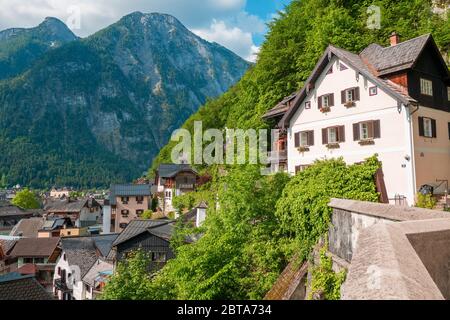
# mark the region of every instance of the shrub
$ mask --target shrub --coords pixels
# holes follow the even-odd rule
[[[416,207],[428,209],[433,209],[436,205],[437,201],[431,194],[427,194],[425,195],[421,193],[420,192],[417,196],[417,198]]]

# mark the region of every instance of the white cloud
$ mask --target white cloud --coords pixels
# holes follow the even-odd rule
[[[194,29],[193,32],[205,39],[211,42],[216,42],[221,44],[239,55],[244,58],[250,61],[255,61],[255,57],[252,55],[257,51],[257,47],[253,44],[252,34],[249,32],[245,32],[241,29],[237,27],[228,27],[224,21],[220,21],[214,20],[209,28],[205,29]]]
[[[45,17],[50,16],[58,18],[64,22],[70,27],[77,26],[77,11],[79,11],[79,28],[73,30],[75,34],[85,37],[115,22],[125,15],[135,11],[167,13],[173,15],[189,28],[208,40],[216,42],[227,47],[243,57],[248,59],[255,46],[252,40],[252,34],[263,34],[265,30],[264,22],[257,17],[245,12],[246,0],[108,0],[0,0],[0,30],[13,27],[33,27],[43,21]]]

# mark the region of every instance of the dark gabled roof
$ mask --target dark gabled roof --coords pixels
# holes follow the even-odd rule
[[[169,231],[169,228],[164,226],[174,222],[166,220],[132,220],[128,225],[121,233],[114,242],[112,246],[116,246],[129,240],[145,232],[152,230],[152,233],[158,236],[162,237],[166,237]]]
[[[437,51],[439,52],[430,33],[400,43],[393,46],[383,47],[377,44],[372,44],[367,47],[360,53],[360,57],[372,67],[376,70],[378,76],[382,76],[414,67],[424,49],[428,43],[432,43]],[[440,56],[443,64],[448,71],[448,69],[441,55]]]
[[[33,215],[33,212],[28,212],[17,207],[12,205],[4,205],[0,206],[0,217],[19,216],[29,216]]]
[[[6,240],[0,239],[0,247],[2,247],[3,252],[5,255],[9,255],[11,250],[13,249],[16,244],[18,240]]]
[[[408,95],[397,90],[395,84],[390,81],[379,78],[373,74],[373,71],[364,62],[359,55],[355,54],[343,49],[337,48],[331,45],[330,44],[319,61],[310,76],[305,83],[304,87],[299,91],[290,109],[285,114],[278,124],[279,127],[284,128],[289,127],[289,121],[298,109],[303,101],[307,96],[309,88],[313,88],[315,82],[323,72],[325,68],[331,60],[333,55],[339,58],[341,61],[357,70],[360,74],[374,83],[381,88],[392,97],[404,105],[417,102]]]
[[[297,94],[297,92],[296,92],[286,97],[279,103],[273,108],[271,109],[263,115],[262,119],[269,119],[278,117],[284,115],[286,111],[290,108],[292,101],[296,98]]]
[[[0,300],[53,300],[52,295],[43,288],[33,276],[23,276],[17,273],[12,273],[5,276],[0,276]]]
[[[75,200],[66,198],[61,198],[63,199],[48,199],[43,209],[49,212],[80,212],[90,199],[85,198],[83,199],[79,199]]]
[[[190,171],[198,175],[198,173],[188,164],[160,164],[157,171],[158,172],[158,176],[162,178],[171,178],[178,174],[179,172],[186,171]]]
[[[76,238],[62,238],[61,243],[63,254],[66,254],[66,258],[70,265],[77,266],[80,268],[81,278],[85,275],[98,258],[95,244],[94,240],[90,237],[80,237]]]
[[[10,255],[14,257],[44,257],[48,258],[53,254],[59,243],[60,238],[25,238],[18,240],[12,251]]]
[[[147,184],[131,184],[127,185],[111,185],[110,190],[110,204],[112,205],[116,205],[116,197],[125,196],[150,196],[151,194],[151,185]]]
[[[148,232],[152,234],[165,240],[170,241],[174,232],[174,221],[170,221],[165,224],[163,224],[156,226],[148,228],[147,231]]]
[[[107,257],[111,249],[114,242],[120,234],[108,234],[106,235],[100,235],[94,236],[92,237],[95,243],[95,245],[99,251],[102,256],[103,257]]]
[[[43,227],[44,223],[44,219],[40,217],[34,217],[26,219],[21,219],[15,227],[11,230],[10,235],[11,236],[19,236],[27,238],[37,238],[38,236],[38,231]]]

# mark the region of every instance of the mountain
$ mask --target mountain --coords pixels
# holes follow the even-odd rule
[[[251,64],[216,43],[210,43],[193,34],[174,17],[159,13],[145,14],[136,12],[124,17],[116,23],[85,39],[76,39],[47,52],[34,62],[32,67],[18,77],[0,82],[0,148],[5,151],[0,154],[0,176],[5,175],[8,182],[39,187],[49,186],[53,184],[85,187],[104,186],[112,182],[129,180],[142,174],[159,150],[169,139],[172,131],[176,129],[208,99],[219,96],[240,79]],[[4,38],[12,37],[6,33]]]
[[[10,78],[16,76],[31,67],[34,62],[49,50],[54,49],[64,44],[78,39],[63,22],[55,18],[46,18],[38,27],[26,29],[24,28],[14,28],[5,30],[0,32],[0,80]]]

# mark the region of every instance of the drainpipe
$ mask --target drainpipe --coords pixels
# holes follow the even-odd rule
[[[414,205],[416,190],[416,183],[415,160],[414,138],[413,121],[413,114],[417,112],[420,108],[420,106],[416,104],[416,109],[410,113],[409,111],[413,104],[410,104],[405,107],[408,125],[408,139],[409,145],[408,147],[411,159],[410,158],[411,172],[410,190],[411,196],[411,203],[409,203],[410,207]]]

